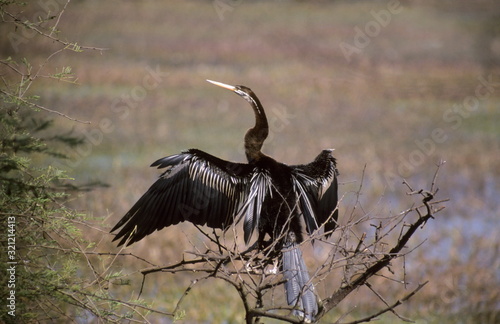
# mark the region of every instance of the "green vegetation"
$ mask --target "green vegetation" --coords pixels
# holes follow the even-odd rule
[[[499,6],[481,0],[477,5],[457,6],[448,1],[406,4],[348,64],[338,44],[354,44],[355,27],[363,28],[374,19],[371,12],[386,9],[388,1],[238,2],[224,13],[222,21],[210,1],[158,2],[72,1],[58,19],[65,2],[48,14],[38,1],[13,11],[31,19],[42,11],[42,20],[33,24],[48,35],[57,22],[56,36],[66,44],[51,40],[29,29],[2,12],[1,35],[15,35],[0,38],[1,119],[1,215],[3,228],[9,229],[8,215],[16,215],[16,255],[18,263],[19,296],[17,313],[49,322],[64,313],[64,320],[99,317],[119,321],[120,316],[155,322],[170,313],[196,274],[155,274],[147,277],[142,288],[140,269],[177,262],[193,242],[203,247],[203,240],[189,223],[166,229],[125,250],[117,251],[107,231],[149,186],[159,172],[147,167],[153,160],[194,146],[226,159],[243,161],[242,140],[245,129],[251,126],[251,111],[237,98],[208,85],[205,78],[249,86],[259,95],[274,122],[275,131],[263,150],[285,163],[307,163],[323,148],[335,147],[341,173],[341,218],[353,209],[356,191],[365,165],[365,180],[356,213],[385,217],[409,206],[401,176],[411,183],[426,183],[440,159],[447,161],[441,171],[439,196],[452,199],[444,211],[426,225],[425,233],[411,242],[413,246],[427,241],[406,259],[404,279],[414,284],[430,281],[409,303],[400,306],[397,313],[421,323],[498,322],[500,296],[495,288],[500,286],[498,227],[500,159],[499,109],[500,104],[498,30],[493,24]],[[180,322],[243,322],[242,304],[233,289],[216,280],[204,280],[185,297],[176,315]],[[384,304],[367,287],[340,304],[330,318],[334,322],[346,313],[345,323],[370,314]],[[463,111],[467,98],[474,98],[481,78],[491,79],[489,96],[478,100],[477,110]],[[408,292],[398,283],[377,291],[391,303]],[[340,284],[340,277],[317,288],[321,297]],[[110,184],[87,192],[73,190],[96,181]],[[323,251],[311,250],[308,265],[317,267]],[[401,321],[390,313],[381,317],[384,323]],[[435,142],[431,134],[440,128],[446,136]],[[143,81],[149,75],[158,77],[148,88]],[[82,123],[43,109],[53,109]],[[1,2],[2,10],[12,8],[5,0]],[[88,51],[82,44],[103,48]],[[52,313],[39,313],[50,304]],[[372,227],[358,229],[373,235]],[[371,284],[384,283],[383,278],[376,278]],[[9,243],[2,235],[2,250]]]
[[[4,323],[60,323],[80,320],[89,321],[98,318],[104,321],[119,321],[141,311],[123,311],[120,307],[143,306],[140,300],[117,301],[110,298],[105,285],[114,278],[103,270],[109,262],[104,256],[93,257],[92,252],[96,245],[94,240],[90,240],[83,234],[97,221],[84,212],[79,212],[70,205],[77,195],[103,184],[99,182],[91,183],[75,182],[69,173],[58,166],[66,164],[69,157],[65,152],[78,149],[86,142],[83,136],[56,128],[51,117],[57,115],[76,123],[74,118],[41,105],[39,92],[29,90],[44,79],[50,79],[52,83],[63,82],[74,83],[75,78],[69,65],[56,69],[54,73],[47,72],[51,67],[53,57],[64,51],[81,52],[83,47],[57,39],[57,23],[53,23],[55,16],[44,18],[36,15],[33,21],[24,19],[34,8],[15,1],[1,1],[0,13],[3,19],[2,29],[10,39],[14,50],[18,41],[22,43],[49,41],[58,43],[60,48],[48,56],[42,65],[33,65],[28,57],[32,55],[28,46],[17,60],[11,56],[0,58],[1,75],[0,100],[0,221],[2,228],[0,243],[0,257],[2,269],[0,296],[2,307],[0,314],[0,321]],[[22,30],[21,35],[14,33],[18,28]]]

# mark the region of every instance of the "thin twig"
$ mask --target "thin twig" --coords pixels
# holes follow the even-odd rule
[[[370,283],[366,282],[365,284],[381,301],[388,307],[387,311],[393,312],[392,313],[403,321],[408,322],[413,322],[412,320],[405,318],[398,314],[395,310],[395,306],[394,305],[390,306],[387,301],[383,298],[383,296],[378,293],[373,287]]]
[[[56,114],[63,117],[73,121],[85,124],[91,124],[91,122],[89,121],[83,121],[69,116],[61,112],[47,108],[45,107],[32,102],[30,102],[20,97],[11,94],[1,89],[0,88],[0,92],[7,96],[14,98],[16,99],[14,100],[18,100],[29,106],[38,108],[39,109],[43,110],[50,113]]]
[[[33,25],[29,24],[13,15],[12,13],[5,11],[2,12],[14,20],[10,21],[4,21],[7,22],[14,23],[21,26],[34,31],[40,35],[48,38],[54,41],[63,45],[68,48],[72,47],[76,49],[93,50],[104,51],[108,48],[103,48],[88,46],[78,45],[74,43],[64,41],[57,37],[52,35],[52,33],[48,34],[40,30]]]
[[[395,308],[408,300],[413,296],[429,282],[427,281],[422,284],[419,284],[417,288],[401,299],[397,300],[396,302],[384,309],[383,309],[376,313],[367,317],[354,321],[343,324],[357,324],[361,323],[370,322],[376,318],[377,317],[389,311],[391,311]],[[414,322],[410,320],[406,320],[404,321],[412,322]]]

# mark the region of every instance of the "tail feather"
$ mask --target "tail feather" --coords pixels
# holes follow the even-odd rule
[[[291,243],[289,244],[285,244],[282,255],[282,263],[284,276],[286,280],[285,285],[285,290],[288,304],[291,306],[298,306],[299,310],[295,310],[293,314],[303,317],[308,321],[313,322],[314,318],[318,311],[318,307],[313,285],[310,282],[310,278],[299,247],[296,243]]]

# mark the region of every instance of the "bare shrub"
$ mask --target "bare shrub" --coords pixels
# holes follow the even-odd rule
[[[326,240],[324,233],[316,232],[301,245],[303,251],[312,243],[320,256],[315,268],[311,272],[311,280],[318,294],[325,294],[320,303],[317,321],[328,316],[330,320],[332,311],[353,292],[365,287],[381,301],[381,306],[373,310],[373,314],[362,316],[350,323],[368,322],[385,313],[390,312],[403,321],[409,320],[397,312],[396,308],[407,301],[419,291],[427,282],[417,283],[409,283],[406,279],[406,259],[420,244],[409,245],[410,240],[418,230],[423,228],[436,214],[444,208],[443,203],[447,200],[436,200],[439,164],[433,178],[429,189],[416,189],[403,180],[408,190],[407,194],[412,200],[408,208],[398,213],[389,215],[359,214],[357,209],[362,191],[362,181],[356,194],[358,199],[345,215],[343,221],[336,230],[332,240]],[[197,229],[207,238],[203,246],[193,243],[189,251],[185,251],[180,261],[164,266],[147,267],[139,270],[143,277],[143,286],[149,275],[158,272],[176,275],[183,273],[193,274],[193,279],[170,312],[173,317],[182,317],[182,304],[186,296],[194,291],[201,282],[211,279],[221,280],[235,289],[243,304],[247,323],[261,323],[263,318],[271,318],[291,323],[303,323],[303,318],[292,315],[293,308],[287,305],[283,293],[284,278],[276,259],[274,243],[262,250],[258,250],[253,246],[247,249],[243,248],[237,230],[234,228],[226,233],[214,230]],[[341,321],[348,313],[337,316],[336,320]],[[392,292],[387,296],[387,286],[391,286]],[[404,294],[400,291],[407,288],[411,288]]]

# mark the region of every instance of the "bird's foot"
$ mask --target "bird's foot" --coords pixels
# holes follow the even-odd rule
[[[270,265],[269,265],[264,269],[264,273],[268,275],[274,275],[278,274],[279,270],[278,264],[278,260],[276,258],[273,262],[272,266]]]

